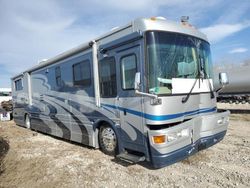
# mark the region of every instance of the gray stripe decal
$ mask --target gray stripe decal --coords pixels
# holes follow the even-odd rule
[[[60,127],[63,133],[63,138],[70,140],[71,133],[69,128],[65,125],[64,124],[63,122],[56,117],[57,111],[57,109],[51,104],[45,101],[41,101],[41,102],[46,104],[48,106],[49,110],[50,110],[49,115],[54,122],[54,123],[58,125],[58,127]],[[52,110],[55,113],[51,113]]]
[[[78,123],[79,127],[81,130],[82,135],[82,139],[81,143],[88,145],[89,144],[89,140],[88,133],[86,128],[79,118],[74,115],[74,114],[64,107],[58,103],[54,101],[51,101],[49,98],[48,101],[49,99],[52,103],[53,102],[62,108],[69,113],[74,120]],[[80,125],[79,123],[80,121]]]

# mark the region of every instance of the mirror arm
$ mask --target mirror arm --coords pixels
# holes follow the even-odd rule
[[[162,100],[159,98],[158,97],[158,96],[154,94],[146,93],[139,91],[140,87],[140,72],[137,72],[135,75],[135,80],[134,84],[135,94],[139,95],[144,96],[150,97],[152,100],[150,102],[151,105],[158,105],[162,104]]]
[[[137,90],[135,90],[135,93],[139,95],[146,96],[154,99],[158,99],[158,96],[154,94],[152,94],[141,92]]]
[[[216,90],[216,93],[218,93],[226,86],[222,85],[219,89]]]

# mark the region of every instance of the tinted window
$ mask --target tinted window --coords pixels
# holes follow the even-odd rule
[[[59,66],[55,68],[55,72],[56,84],[57,86],[61,86],[62,84],[61,75],[61,71]]]
[[[23,79],[19,79],[15,81],[15,87],[16,91],[22,90],[23,89],[22,80]]]
[[[134,87],[134,80],[136,72],[136,58],[135,54],[131,54],[133,55],[127,55],[129,56],[122,57],[121,61],[121,65],[122,87],[124,89],[133,89]]]
[[[87,87],[91,85],[91,76],[90,61],[88,60],[86,61],[84,61],[73,65],[73,81],[74,85],[78,86],[82,86]]]
[[[110,58],[105,58],[99,62],[100,76],[100,88],[101,96],[104,97],[109,97],[116,96],[117,94],[116,77],[116,68],[115,61],[114,57],[108,57]]]

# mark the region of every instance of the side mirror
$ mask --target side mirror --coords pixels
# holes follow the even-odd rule
[[[141,80],[140,79],[141,75],[140,77],[140,72],[136,72],[135,76],[134,87],[135,90],[139,90],[140,88]]]
[[[228,73],[219,73],[219,80],[221,85],[224,86],[228,84],[229,84],[229,80],[227,74]]]
[[[141,80],[141,76],[140,72],[137,72],[136,71],[134,84],[135,94],[148,97],[152,98],[154,100],[151,100],[151,104],[153,105],[157,105],[162,104],[161,98],[160,100],[158,97],[158,96],[153,94],[141,92],[140,90]]]

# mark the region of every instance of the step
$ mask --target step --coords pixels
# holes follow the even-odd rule
[[[136,163],[140,162],[145,161],[145,156],[140,156],[132,154],[130,154],[125,152],[123,153],[122,153],[116,156],[118,158],[124,161],[131,163]]]

